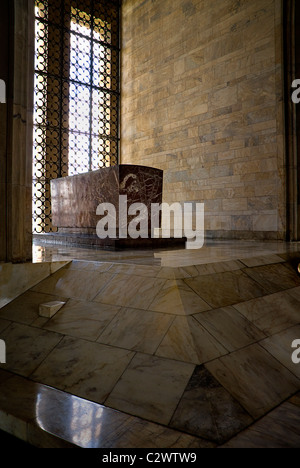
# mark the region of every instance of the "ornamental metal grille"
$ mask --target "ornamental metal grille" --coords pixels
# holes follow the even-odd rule
[[[118,129],[119,101],[119,0],[35,0],[35,64],[33,178],[33,233],[53,232],[57,229],[51,225],[50,179],[82,173],[117,164],[119,140]]]

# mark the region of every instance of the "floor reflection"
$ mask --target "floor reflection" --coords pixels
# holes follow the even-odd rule
[[[84,400],[72,395],[67,394],[45,387],[40,387],[36,400],[36,419],[38,424],[41,429],[49,433],[54,434],[84,448],[92,448],[98,446],[101,436],[103,430],[108,430],[105,427],[106,414],[105,413],[106,409],[101,406],[89,401]]]
[[[46,262],[52,262],[64,260],[80,260],[104,262],[110,262],[143,265],[152,265],[168,267],[180,267],[240,259],[270,255],[275,255],[293,252],[297,252],[300,248],[300,242],[296,243],[257,241],[218,241],[206,240],[204,247],[198,250],[177,249],[179,248],[164,250],[133,250],[111,251],[87,248],[81,248],[45,243],[35,238],[33,245],[33,263]]]

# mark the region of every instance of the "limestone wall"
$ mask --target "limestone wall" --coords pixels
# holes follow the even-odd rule
[[[154,166],[165,171],[164,186],[164,202],[205,201],[206,236],[248,238],[283,238],[286,229],[285,196],[285,162],[283,132],[282,0],[123,0],[122,15],[121,124],[121,162]]]

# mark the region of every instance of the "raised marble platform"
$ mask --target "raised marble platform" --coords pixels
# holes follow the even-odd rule
[[[123,239],[118,238],[116,239],[105,238],[107,239],[100,239],[96,234],[76,233],[70,231],[58,229],[60,230],[56,233],[34,234],[33,238],[35,242],[41,242],[45,244],[61,246],[67,246],[79,248],[102,249],[100,250],[117,251],[125,250],[150,249],[154,250],[159,249],[180,248],[184,247],[187,239],[185,238],[167,238],[129,239],[131,238]]]

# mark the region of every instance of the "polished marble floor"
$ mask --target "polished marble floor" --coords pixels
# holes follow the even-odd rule
[[[290,254],[300,250],[300,242],[296,243],[292,243],[269,241],[218,241],[206,240],[203,248],[198,250],[193,250],[170,248],[166,250],[130,250],[118,251],[96,250],[92,249],[51,244],[35,239],[33,246],[33,262],[41,262],[45,261],[50,262],[62,261],[71,259],[132,264],[153,265],[173,268],[180,267],[204,264],[217,263],[234,259],[247,259],[248,263],[247,266],[255,266],[251,260],[254,256],[256,264],[276,263],[281,260],[277,254]]]
[[[0,309],[0,338],[6,341],[7,363],[0,366],[0,428],[37,446],[124,447],[161,447],[300,447],[300,366],[292,362],[292,342],[300,337],[300,278],[296,269],[300,253],[300,244],[239,242],[219,242],[204,247],[202,251],[113,252],[40,245],[34,245],[35,263],[63,261],[45,277]],[[38,305],[52,300],[64,301],[66,305],[50,319],[39,316]]]

